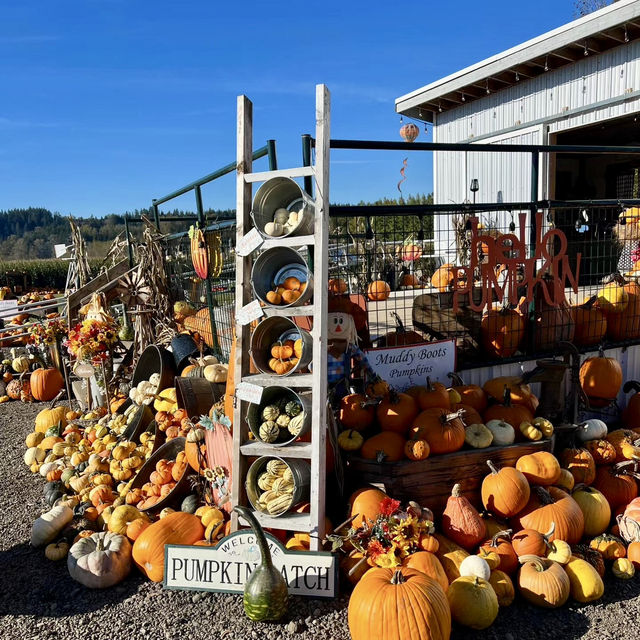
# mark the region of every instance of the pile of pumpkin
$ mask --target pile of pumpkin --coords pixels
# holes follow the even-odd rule
[[[509,445],[517,441],[534,441],[550,437],[553,432],[553,425],[543,418],[533,418],[539,402],[529,387],[516,377],[499,377],[487,381],[484,386],[457,384],[449,389],[439,382],[413,387],[402,393],[391,391],[386,383],[379,382],[369,387],[366,394],[349,394],[341,400],[338,417],[343,430],[338,437],[339,446],[345,451],[358,452],[365,459],[393,462],[407,458],[411,460],[424,460],[430,455],[456,452],[463,447],[480,448]]]
[[[269,368],[278,375],[284,375],[288,373],[296,367],[302,354],[303,346],[302,339],[290,340],[280,341],[271,345],[270,352],[271,357],[268,362]]]
[[[520,457],[514,467],[498,468],[489,461],[490,472],[482,482],[481,501],[486,511],[479,513],[455,484],[441,518],[441,533],[420,537],[420,551],[405,557],[397,568],[364,567],[349,577],[356,585],[349,604],[349,624],[353,640],[365,639],[387,619],[389,596],[396,603],[412,598],[412,606],[402,610],[412,619],[392,634],[394,638],[428,637],[424,626],[433,633],[440,628],[441,637],[448,638],[452,620],[476,630],[492,625],[500,608],[512,605],[517,590],[526,601],[544,608],[562,607],[570,597],[579,602],[591,602],[601,598],[605,588],[602,578],[608,569],[617,579],[631,579],[640,565],[640,502],[637,481],[624,465],[632,453],[628,448],[639,434],[628,430],[616,430],[607,435],[604,423],[593,421],[583,426],[577,435],[583,446],[564,449],[557,460],[550,452],[538,452]],[[385,494],[375,488],[353,494],[350,513],[376,522]],[[353,549],[340,563],[345,572],[362,562],[363,554]]]
[[[16,355],[14,352],[12,358],[3,360],[0,366],[0,404],[12,400],[19,400],[23,402],[30,402],[34,400],[47,402],[56,397],[64,385],[64,380],[59,370],[55,368],[49,368],[43,367],[42,363],[33,356],[25,355]]]
[[[285,279],[281,284],[276,284],[272,290],[266,293],[266,299],[270,304],[278,306],[281,305],[289,305],[295,303],[302,295],[306,289],[307,285],[306,281],[302,282],[297,277],[291,276]]]

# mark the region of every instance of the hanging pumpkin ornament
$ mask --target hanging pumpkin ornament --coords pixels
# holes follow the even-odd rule
[[[414,142],[419,135],[419,128],[414,123],[410,122],[410,123],[405,124],[400,128],[399,132],[401,136],[406,142],[410,143]]]

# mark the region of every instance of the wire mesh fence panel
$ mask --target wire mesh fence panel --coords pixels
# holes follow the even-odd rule
[[[640,288],[635,284],[635,265],[640,266],[640,210],[613,205],[592,207],[574,206],[553,207],[532,214],[528,208],[471,212],[440,212],[433,208],[421,215],[387,211],[384,216],[339,216],[330,218],[330,293],[348,297],[366,312],[367,328],[359,334],[365,347],[402,346],[443,339],[456,341],[459,369],[561,352],[560,342],[573,341],[584,350],[602,344],[640,341]]]
[[[233,337],[235,295],[235,224],[210,225],[205,232],[208,247],[213,247],[210,252],[208,281],[211,293],[210,304],[207,289],[207,281],[200,278],[195,272],[191,257],[190,239],[187,232],[170,236],[166,242],[166,262],[172,300],[185,300],[197,311],[197,315],[201,321],[201,334],[208,346],[221,361],[228,363]]]

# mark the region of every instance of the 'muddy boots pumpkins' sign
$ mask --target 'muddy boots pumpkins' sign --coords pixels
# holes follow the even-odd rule
[[[260,561],[261,555],[255,533],[249,530],[242,530],[227,536],[214,547],[165,545],[165,558],[164,587],[168,589],[242,593],[246,581]],[[288,586],[289,594],[317,598],[334,598],[337,594],[337,561],[334,555],[328,552],[288,551],[275,537],[265,533],[274,564],[281,572]]]

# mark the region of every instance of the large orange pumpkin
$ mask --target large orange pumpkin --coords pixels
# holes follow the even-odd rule
[[[527,505],[530,495],[530,488],[527,479],[519,470],[505,466],[499,470],[491,461],[486,461],[491,471],[483,480],[481,488],[482,503],[487,510],[502,518],[511,518]]]
[[[532,492],[529,502],[523,511],[519,513],[515,521],[516,527],[524,529],[534,529],[540,533],[544,533],[550,530],[552,523],[555,523],[555,531],[549,539],[563,540],[570,544],[577,544],[582,538],[584,531],[584,516],[579,506],[572,497],[562,490],[555,487],[538,487]]]
[[[31,388],[31,392],[34,398],[39,401],[47,402],[54,399],[64,386],[64,380],[62,375],[57,368],[41,368],[35,370],[31,375],[30,382]]]
[[[152,524],[142,531],[135,541],[133,547],[133,559],[140,570],[151,580],[155,582],[162,582],[164,574],[164,548],[166,544],[191,545],[204,538],[204,529],[199,518],[194,515],[183,512],[174,512]]]
[[[483,389],[480,386],[473,384],[464,385],[458,377],[456,380],[457,384],[452,387],[461,397],[460,403],[471,407],[481,414],[487,408],[487,396]]]
[[[505,391],[505,387],[509,390],[510,398],[512,404],[522,405],[529,409],[530,413],[535,413],[538,406],[539,402],[535,395],[532,393],[529,385],[523,383],[521,378],[517,376],[501,376],[489,380],[483,385],[483,389],[488,396],[500,402],[504,401]]]
[[[416,402],[410,395],[403,393],[392,393],[381,401],[376,410],[376,416],[381,429],[384,431],[393,431],[398,433],[404,435],[419,412]]]
[[[445,263],[436,270],[431,278],[431,286],[440,292],[444,292],[448,291],[453,287],[456,270],[454,266],[450,263]]]
[[[415,569],[424,573],[437,581],[446,593],[448,589],[449,583],[446,574],[442,565],[435,554],[427,551],[420,551],[407,556],[403,561],[402,566]]]
[[[576,484],[583,484],[588,485],[592,484],[595,479],[596,473],[596,467],[595,462],[591,454],[587,449],[581,448],[565,448],[560,455],[560,461],[562,466],[570,471],[574,478]]]
[[[557,289],[553,287],[553,278],[549,276],[541,279],[534,287],[534,326],[534,348],[538,351],[546,351],[555,349],[560,341],[572,341],[575,333],[575,325],[571,311],[564,294],[564,289]]]
[[[328,284],[328,289],[330,294],[336,295],[340,295],[346,293],[348,288],[347,283],[343,279],[339,278],[329,279]]]
[[[522,422],[533,422],[533,413],[525,405],[513,403],[509,389],[505,387],[504,395],[504,399],[502,403],[489,406],[484,412],[483,416],[485,424],[491,420],[501,420],[513,426],[517,430],[519,426]]]
[[[574,342],[577,346],[594,346],[599,344],[605,336],[607,329],[607,318],[603,312],[597,307],[593,305],[595,298],[581,305],[572,306],[571,310],[573,321],[575,325]]]
[[[544,451],[540,451],[534,453],[522,456],[516,461],[516,469],[524,475],[530,484],[547,486],[552,485],[559,479],[561,471],[559,462],[551,453]]]
[[[428,442],[431,454],[436,454],[454,452],[462,448],[465,441],[465,429],[464,424],[457,413],[450,414],[446,409],[438,408],[431,408],[423,411],[416,417],[410,430],[411,438],[424,440]]]
[[[415,399],[421,411],[432,408],[437,408],[450,409],[450,397],[446,387],[441,383],[438,382],[432,383],[428,377],[426,386],[418,386],[408,389],[406,393]]]
[[[635,478],[627,473],[633,467],[635,462],[629,461],[629,462],[597,467],[596,472],[596,476],[593,486],[604,494],[613,512],[618,508],[631,502],[638,494],[638,487]]]
[[[448,640],[451,632],[451,614],[446,594],[438,582],[421,571],[405,567],[400,567],[395,569],[375,568],[368,571],[356,585],[349,601],[348,614],[348,623],[352,640]]]
[[[364,487],[354,492],[349,498],[350,512],[350,517],[357,516],[353,521],[352,526],[357,529],[362,526],[365,521],[375,522],[378,516],[381,512],[381,501],[388,497],[386,493],[378,489],[370,487]]]
[[[508,358],[515,354],[525,334],[525,322],[523,317],[517,310],[507,307],[497,309],[489,309],[481,318],[481,342],[484,349],[490,356],[500,358]]]
[[[365,440],[361,448],[360,454],[364,459],[377,460],[383,462],[396,462],[404,459],[404,449],[406,442],[405,438],[398,433],[391,431],[384,431]]]
[[[367,292],[369,299],[373,301],[384,301],[389,297],[390,293],[390,289],[389,285],[385,281],[377,280],[369,284]]]
[[[605,357],[601,351],[599,356],[587,358],[580,367],[579,376],[581,386],[593,406],[605,406],[618,396],[622,383],[622,370],[618,361],[613,358]]]
[[[375,415],[375,410],[373,406],[366,404],[366,398],[360,394],[351,394],[342,398],[339,411],[339,419],[344,428],[358,431],[362,431],[366,429],[373,423]]]

